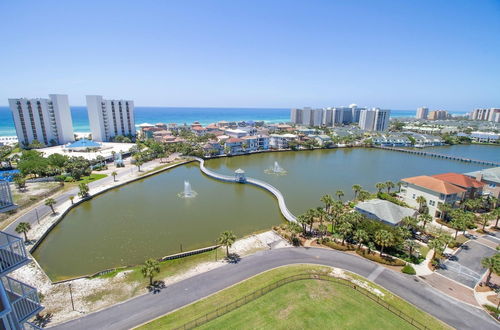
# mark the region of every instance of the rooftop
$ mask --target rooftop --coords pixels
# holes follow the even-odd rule
[[[437,178],[429,176],[417,176],[415,177],[405,178],[400,181],[409,183],[440,193],[448,195],[450,194],[461,193],[465,192],[465,190],[454,185]]]
[[[100,148],[101,146],[101,144],[91,140],[85,139],[87,138],[83,138],[81,139],[76,141],[66,146],[66,148],[72,149],[73,148]]]
[[[482,180],[484,180],[493,182],[500,183],[500,167],[496,167],[492,168],[489,168],[478,171],[473,172],[465,173],[465,175],[476,178],[475,177],[479,174],[483,175],[482,176]]]
[[[470,177],[462,174],[452,173],[446,173],[442,174],[434,175],[432,177],[451,183],[460,187],[469,188],[480,188],[484,186],[485,184]]]
[[[404,217],[409,216],[413,216],[416,211],[412,209],[405,207],[400,206],[388,201],[384,200],[376,199],[367,201],[356,204],[356,209],[369,213],[384,221],[393,225],[397,225]]]

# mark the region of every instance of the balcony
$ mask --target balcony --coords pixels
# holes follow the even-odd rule
[[[36,325],[32,323],[28,322],[27,322],[23,324],[22,325],[22,329],[25,330],[40,330],[44,328],[39,327]]]
[[[12,271],[30,262],[28,259],[23,241],[21,238],[8,234],[4,232],[0,232],[0,276],[3,276]]]
[[[22,323],[26,321],[34,315],[41,311],[43,308],[40,303],[36,289],[28,285],[9,277],[6,276],[1,278],[3,284],[7,293],[8,298],[14,314],[16,317],[17,322]]]

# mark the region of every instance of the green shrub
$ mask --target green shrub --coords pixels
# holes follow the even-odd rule
[[[355,246],[348,244],[343,245],[335,242],[333,241],[324,241],[323,244],[324,245],[337,250],[344,251],[348,251],[355,250]]]
[[[69,176],[65,178],[64,181],[65,182],[75,182],[75,179],[73,177]]]
[[[298,246],[302,245],[300,243],[300,239],[298,237],[294,236],[293,238],[292,236],[291,242],[293,246]]]
[[[60,182],[61,182],[65,181],[66,177],[65,175],[59,175],[54,177],[55,181]]]
[[[500,310],[493,306],[485,304],[485,305],[482,306],[485,308],[492,314],[496,317],[499,315],[500,311]]]
[[[365,250],[359,251],[361,250],[356,250],[356,253],[361,256],[367,259],[380,263],[393,266],[402,266],[407,265],[405,261],[394,258],[388,257],[380,257],[380,255],[376,254],[367,254]]]
[[[406,274],[412,275],[416,275],[416,271],[415,270],[410,264],[406,264],[402,269],[402,272]]]
[[[379,192],[378,194],[377,192],[377,198],[389,201],[397,205],[404,207],[409,207],[409,205],[399,200],[395,197],[394,197],[389,194],[383,192]]]

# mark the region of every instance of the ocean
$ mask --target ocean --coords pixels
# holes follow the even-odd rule
[[[135,117],[136,125],[144,123],[176,123],[181,124],[185,123],[189,124],[195,121],[199,121],[203,125],[225,120],[225,121],[262,120],[270,123],[285,122],[290,120],[290,108],[220,108],[156,107],[135,107]],[[71,107],[74,132],[88,132],[90,131],[86,107]],[[15,129],[10,110],[8,107],[0,107],[0,136],[16,136]],[[417,112],[413,110],[391,110],[391,117],[414,117]]]

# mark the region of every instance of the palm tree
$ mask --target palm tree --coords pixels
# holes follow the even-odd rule
[[[368,233],[364,230],[363,229],[359,229],[355,231],[353,237],[358,243],[358,251],[361,247],[362,243],[368,241],[369,237]]]
[[[370,198],[370,196],[371,196],[369,192],[365,190],[360,190],[358,194],[358,198],[360,201],[364,201]]]
[[[406,216],[401,220],[401,224],[409,229],[413,229],[417,227],[418,223],[418,220],[414,217],[410,216]]]
[[[439,218],[443,221],[447,213],[451,211],[451,207],[449,204],[438,202],[438,203],[437,207],[440,212],[440,214]]]
[[[335,194],[336,194],[336,195],[340,201],[343,199],[340,199],[344,196],[344,192],[341,190],[337,190]]]
[[[325,211],[328,213],[330,213],[330,206],[331,206],[333,202],[333,198],[329,195],[325,195],[321,197],[321,203],[322,201],[325,205]]]
[[[149,278],[149,284],[153,286],[153,277],[160,272],[160,264],[158,260],[154,259],[150,259],[146,260],[144,264],[141,268],[141,272],[142,274],[145,278]]]
[[[495,227],[498,228],[498,223],[500,219],[500,208],[498,208],[494,209],[491,213],[492,215],[496,217]]]
[[[398,192],[401,192],[401,188],[403,184],[404,183],[400,181],[396,183],[396,184],[398,188]]]
[[[319,207],[316,209],[315,216],[319,219],[320,225],[324,225],[323,224],[324,219],[328,214],[323,208]]]
[[[481,264],[484,268],[488,269],[488,273],[486,281],[487,284],[491,283],[490,282],[492,273],[494,273],[499,276],[500,272],[500,254],[498,253],[491,257],[486,257],[481,260]]]
[[[352,231],[352,224],[346,221],[345,221],[339,226],[338,231],[342,238],[342,245],[344,245],[345,240]]]
[[[231,231],[226,231],[222,232],[218,239],[219,244],[220,244],[226,247],[226,251],[227,257],[229,254],[229,247],[231,247],[234,242],[235,242],[236,238],[235,234]]]
[[[478,217],[478,219],[480,223],[482,226],[482,230],[484,231],[486,226],[489,224],[489,221],[494,219],[494,215],[491,213],[485,213]]]
[[[46,199],[44,203],[45,205],[50,207],[53,215],[54,214],[55,214],[54,206],[56,203],[55,199],[51,198],[47,198],[49,199]]]
[[[71,195],[70,197],[69,195],[69,201],[70,199],[72,206],[74,204],[74,200],[75,196]]]
[[[423,209],[423,206],[426,205],[427,201],[426,201],[425,197],[421,196],[418,196],[416,199],[416,201],[419,205],[419,213],[422,213]]]
[[[139,172],[141,172],[141,166],[143,165],[143,161],[139,160],[138,159],[135,163],[135,164],[137,167]]]
[[[425,228],[427,223],[432,221],[432,216],[428,214],[421,214],[418,218],[419,221],[423,222],[422,230],[423,229],[425,232]]]
[[[116,179],[117,173],[118,172],[114,171],[110,174],[113,176],[114,182],[116,182]]]
[[[381,257],[383,254],[383,249],[386,247],[392,246],[394,243],[394,238],[393,234],[386,230],[382,229],[375,232],[374,240],[375,238],[375,243],[381,247],[380,254]]]
[[[25,240],[27,243],[28,239],[27,236],[27,232],[31,229],[31,225],[29,223],[25,222],[21,222],[16,226],[15,230],[18,234],[23,233],[24,235]]]
[[[385,185],[387,189],[387,193],[390,194],[390,190],[394,188],[395,186],[395,184],[391,181],[387,181],[385,184]]]
[[[302,226],[304,236],[306,233],[306,227],[308,223],[308,216],[307,218],[306,214],[301,214],[303,215],[299,215],[297,219],[298,223]]]
[[[383,189],[387,188],[386,187],[386,184],[384,183],[378,182],[380,183],[376,183],[375,186],[378,191],[378,193],[381,193]]]
[[[407,251],[408,249],[409,255],[411,258],[413,255],[413,251],[417,249],[420,245],[416,242],[413,240],[409,239],[405,241],[404,246]]]
[[[436,238],[428,242],[428,247],[433,250],[434,250],[434,257],[432,258],[436,258],[436,253],[441,259],[442,253],[443,253],[445,249],[444,244],[440,239]]]
[[[362,187],[358,184],[356,184],[352,186],[352,190],[354,191],[354,199],[356,200],[358,194],[362,189]]]
[[[82,199],[88,197],[89,195],[89,189],[88,185],[82,182],[82,183],[79,184],[79,190],[78,194]]]
[[[307,222],[308,226],[309,224],[309,230],[311,233],[314,222],[314,218],[316,217],[316,209],[310,209],[306,212]]]

